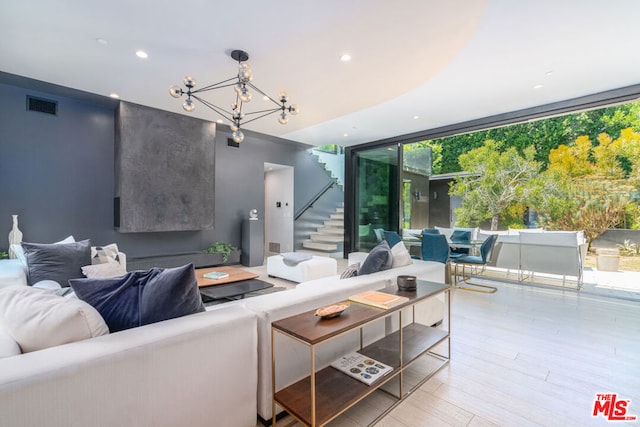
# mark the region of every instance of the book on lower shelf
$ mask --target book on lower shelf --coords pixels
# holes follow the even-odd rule
[[[210,279],[219,279],[228,278],[229,276],[229,274],[224,272],[214,271],[215,272],[211,272],[203,274],[203,277]]]
[[[370,385],[390,373],[394,368],[357,352],[352,352],[331,363],[331,366],[364,383]]]
[[[390,294],[378,291],[367,291],[351,296],[348,299],[352,301],[373,306],[378,308],[387,309],[403,303],[409,300],[407,297]]]

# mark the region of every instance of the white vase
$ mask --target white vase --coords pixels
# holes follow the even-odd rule
[[[9,233],[8,237],[9,243],[9,258],[14,259],[17,257],[11,248],[11,244],[20,244],[22,241],[23,234],[18,227],[18,215],[12,215],[13,223],[12,229]]]

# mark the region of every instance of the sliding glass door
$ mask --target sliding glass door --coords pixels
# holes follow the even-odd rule
[[[367,149],[348,149],[346,182],[345,205],[349,225],[346,238],[345,254],[354,251],[368,251],[376,245],[381,236],[376,236],[376,230],[396,231],[401,233],[403,229],[420,229],[428,227],[429,219],[429,177],[431,173],[431,148],[422,143],[398,144]]]
[[[398,170],[399,158],[398,145],[387,147],[370,149],[356,152],[353,164],[355,168],[354,174],[355,180],[354,209],[355,213],[354,217],[356,226],[354,239],[356,251],[369,251],[377,242],[375,229],[398,230],[399,222],[399,177]]]

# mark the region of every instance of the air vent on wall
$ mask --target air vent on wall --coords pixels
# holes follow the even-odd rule
[[[57,115],[57,101],[53,101],[34,97],[27,95],[27,109],[30,111],[35,111],[53,115]]]
[[[273,242],[269,242],[269,252],[276,253],[280,253],[280,243]]]
[[[240,144],[235,142],[232,138],[228,138],[228,146],[232,147],[239,148]]]

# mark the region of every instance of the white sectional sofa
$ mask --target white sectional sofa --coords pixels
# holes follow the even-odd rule
[[[48,426],[52,427],[75,426],[187,426],[255,426],[257,367],[257,327],[255,314],[240,306],[222,306],[213,310],[16,356],[0,359],[0,426],[7,427]]]
[[[444,282],[444,264],[414,260],[410,265],[363,276],[342,279],[337,275],[298,284],[294,289],[213,306],[204,312],[54,347],[0,359],[0,426],[138,426],[143,425],[166,426],[255,426],[256,413],[267,421],[271,416],[271,322],[292,315],[345,299],[356,292],[394,285],[397,275],[412,274],[423,280]],[[275,377],[280,387],[308,375],[308,351],[290,343],[278,347],[278,366],[287,366],[286,370],[278,370]],[[318,353],[318,365],[323,366],[353,348],[358,341],[346,335]],[[424,302],[418,312],[422,323],[431,325],[443,319],[444,302],[435,297]],[[0,285],[23,280],[13,261],[0,261]],[[370,340],[397,326],[387,322],[367,328],[365,340]]]

